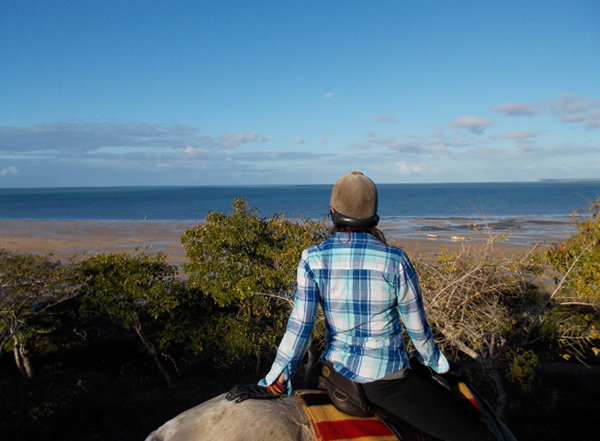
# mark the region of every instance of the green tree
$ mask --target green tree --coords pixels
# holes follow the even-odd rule
[[[74,295],[70,289],[69,279],[61,263],[51,259],[51,256],[38,256],[30,254],[14,254],[0,249],[0,353],[8,342],[12,342],[12,348],[15,361],[23,376],[29,379],[33,377],[34,373],[30,358],[31,344],[38,336],[51,332],[54,325],[51,315],[52,308]]]
[[[586,211],[581,209],[573,214],[573,222],[578,231],[569,238],[560,242],[550,249],[545,250],[543,258],[555,272],[556,287],[553,294],[553,298],[555,305],[555,316],[569,317],[570,323],[569,331],[560,342],[577,356],[582,356],[581,349],[590,349],[596,354],[600,353],[597,342],[600,338],[599,328],[600,324],[600,198],[590,204]],[[569,358],[569,354],[564,354],[565,358]]]
[[[75,264],[79,285],[79,290],[82,294],[82,309],[85,314],[102,314],[127,329],[133,330],[145,348],[152,356],[158,368],[169,384],[172,384],[172,376],[163,364],[161,354],[153,340],[145,333],[142,317],[158,318],[162,313],[167,313],[177,305],[178,301],[171,288],[177,269],[166,262],[166,255],[160,252],[155,258],[140,252],[132,255],[124,254],[107,254],[95,255]]]
[[[568,239],[561,241],[552,248],[545,251],[544,255],[546,259],[560,274],[556,278],[557,282],[566,275],[564,284],[570,294],[580,301],[598,305],[600,301],[600,198],[589,205],[587,213],[579,212],[578,216],[574,212],[573,223],[577,228],[578,232]]]
[[[183,266],[192,287],[198,288],[203,295],[210,297],[219,311],[212,318],[214,325],[212,334],[231,360],[253,355],[259,359],[266,347],[270,353],[276,346],[276,341],[283,333],[288,313],[289,298],[294,295],[297,267],[303,249],[322,240],[326,233],[324,221],[318,222],[304,218],[294,221],[285,219],[283,213],[269,218],[260,218],[256,210],[249,209],[247,202],[241,199],[235,199],[230,216],[217,212],[210,212],[204,223],[186,231],[181,239],[190,262]]]

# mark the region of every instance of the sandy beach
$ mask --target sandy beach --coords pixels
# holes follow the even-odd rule
[[[179,241],[185,230],[195,225],[191,223],[174,222],[82,221],[2,220],[0,224],[0,248],[16,253],[53,254],[55,258],[66,261],[72,258],[79,258],[100,253],[134,252],[140,246],[149,254],[155,254],[161,251],[169,255],[169,262],[180,265],[185,259],[185,251]]]
[[[179,241],[186,229],[194,226],[194,222],[165,221],[161,222],[143,221],[53,221],[21,220],[1,220],[0,225],[0,248],[16,253],[51,254],[57,259],[67,261],[72,258],[80,259],[86,256],[101,253],[133,252],[140,246],[147,254],[155,254],[161,251],[169,255],[168,262],[179,266],[187,260],[184,249]],[[421,237],[402,238],[398,233],[382,224],[382,229],[390,239],[414,256],[438,254],[442,248],[458,250],[470,243],[477,243],[483,241],[476,232],[471,236],[465,234],[453,239],[450,233],[439,232],[436,238],[428,238],[425,231]],[[534,243],[548,244],[557,238],[531,235],[530,245],[501,242],[494,245],[494,252],[504,256],[519,254],[525,254],[530,251]]]

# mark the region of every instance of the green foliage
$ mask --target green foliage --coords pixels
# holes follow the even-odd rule
[[[243,199],[235,199],[231,215],[212,211],[206,218],[206,222],[186,231],[181,239],[190,262],[183,267],[189,275],[189,283],[211,299],[218,308],[218,314],[212,316],[214,336],[219,338],[219,343],[231,359],[252,355],[259,356],[265,347],[272,353],[277,338],[281,336],[287,319],[287,310],[295,285],[297,266],[303,249],[322,240],[326,232],[324,223],[303,219],[299,221],[286,220],[283,215],[276,215],[269,219],[259,217],[256,210],[251,210]]]
[[[218,339],[216,332],[217,325],[216,321],[220,315],[219,310],[210,297],[204,296],[199,289],[190,286],[186,280],[176,279],[170,284],[170,294],[174,300],[170,309],[157,316],[155,320],[157,326],[155,338],[160,349],[176,356],[179,362],[183,362],[192,365],[196,365],[200,362],[218,360],[222,357],[215,343]]]
[[[126,329],[133,329],[146,349],[154,358],[158,368],[169,383],[171,382],[171,375],[163,365],[161,355],[156,347],[152,337],[147,335],[143,328],[142,316],[147,316],[157,319],[161,314],[167,313],[178,305],[179,301],[171,289],[176,267],[166,263],[166,255],[160,253],[155,257],[139,253],[131,255],[122,254],[103,254],[90,257],[76,264],[76,272],[78,277],[79,289],[83,296],[81,310],[83,315],[102,314],[118,323]]]
[[[58,304],[70,296],[70,279],[60,263],[51,259],[50,256],[38,256],[30,254],[15,254],[0,250],[0,354],[10,341],[16,363],[23,375],[30,378],[34,375],[29,359],[29,354],[37,340],[42,336],[52,331],[55,324],[50,310]]]
[[[563,326],[566,335],[558,341],[563,351],[560,355],[568,361],[573,356],[579,359],[586,358],[586,351],[595,355],[599,354],[600,326],[600,198],[590,204],[586,212],[581,211],[573,213],[573,222],[576,226],[578,231],[571,237],[544,251],[542,259],[551,266],[555,273],[556,287],[554,297],[555,308],[554,317],[565,317],[564,323],[568,320],[570,327]]]
[[[551,264],[560,274],[557,281],[566,274],[565,285],[570,292],[580,300],[600,305],[600,198],[589,205],[587,213],[579,213],[579,217],[574,214],[573,221],[579,231],[571,237],[559,243],[552,248],[545,251],[544,256],[547,262]]]
[[[166,255],[160,253],[155,257],[141,253],[130,255],[124,253],[118,254],[109,253],[92,256],[76,264],[76,271],[80,285],[79,290],[84,296],[82,313],[102,313],[111,318],[120,320],[124,327],[130,327],[139,317],[142,312],[155,316],[173,307],[176,298],[170,295],[169,284],[172,280],[176,272],[176,267],[166,263]]]
[[[531,393],[539,383],[539,380],[534,369],[540,364],[539,356],[531,350],[519,350],[521,351],[508,353],[506,358],[509,363],[509,369],[507,377],[510,381],[516,384],[526,393]]]

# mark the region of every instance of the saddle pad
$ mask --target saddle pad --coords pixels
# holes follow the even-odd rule
[[[396,437],[380,420],[375,417],[361,418],[346,414],[338,410],[331,402],[325,391],[307,390],[301,390],[294,393],[295,397],[300,401],[311,423],[317,441],[397,441]]]
[[[481,407],[468,384],[462,381],[460,381],[455,384],[452,384],[451,387],[454,394],[455,399],[459,402],[463,402],[481,422],[484,420],[482,411]]]

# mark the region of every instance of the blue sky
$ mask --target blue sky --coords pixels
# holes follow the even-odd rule
[[[600,178],[600,1],[585,1],[256,1],[4,1],[0,2],[0,187],[151,185],[240,185],[333,183],[340,175],[360,169],[377,183],[523,181],[550,178]]]

